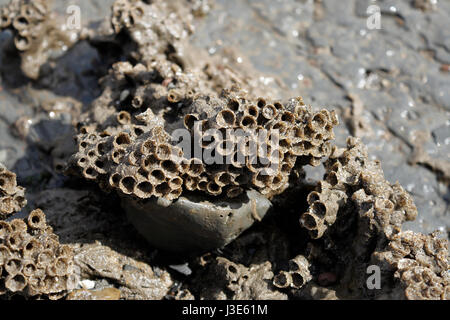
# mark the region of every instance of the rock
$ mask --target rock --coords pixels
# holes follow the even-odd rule
[[[235,199],[224,200],[218,199],[208,201],[197,196],[184,196],[167,206],[161,205],[161,201],[151,200],[143,204],[123,198],[122,205],[130,220],[136,228],[152,245],[165,250],[187,253],[200,252],[222,247],[236,238],[239,234],[264,217],[271,205],[270,201],[254,190],[247,192],[244,198],[240,197]]]

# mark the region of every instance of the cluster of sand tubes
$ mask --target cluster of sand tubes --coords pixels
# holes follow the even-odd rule
[[[17,0],[13,0],[8,5],[1,8],[0,11],[0,29],[12,28],[14,32],[14,44],[18,51],[26,51],[30,49],[33,43],[41,35],[43,26],[42,22],[46,19],[48,12],[46,1],[39,0],[33,1]]]
[[[291,100],[285,103],[267,101],[262,98],[253,101],[233,92],[224,92],[220,98],[200,97],[192,101],[181,121],[171,129],[186,129],[190,140],[188,153],[173,141],[173,137],[164,129],[164,120],[154,114],[150,108],[138,107],[140,113],[123,110],[114,112],[102,124],[82,127],[77,139],[79,150],[71,159],[71,163],[84,178],[98,181],[103,187],[119,189],[122,193],[144,199],[153,196],[175,199],[179,197],[183,191],[201,191],[214,196],[224,193],[229,197],[236,197],[247,188],[254,188],[266,195],[278,194],[286,188],[290,172],[295,166],[300,167],[307,164],[318,165],[322,157],[329,155],[331,148],[329,141],[334,138],[333,127],[338,123],[335,114],[326,110],[315,112],[305,106],[300,98]],[[195,157],[195,148],[200,149],[200,157]],[[169,102],[173,93],[169,91],[167,98]],[[200,109],[211,112],[194,112]]]
[[[372,259],[372,263],[379,265],[387,265],[389,272],[394,273],[394,278],[401,283],[397,290],[401,294],[398,296],[404,296],[408,299],[413,300],[439,299],[446,300],[450,299],[450,280],[448,258],[448,241],[438,237],[438,234],[433,234],[427,235],[410,231],[404,231],[392,236],[388,245],[384,251],[374,252]]]
[[[45,215],[40,209],[31,212],[26,219],[15,219],[9,222],[0,221],[0,295],[5,294],[11,295],[20,294],[27,297],[44,296],[56,298],[77,286],[77,280],[73,272],[73,251],[69,246],[59,244],[58,236],[53,233],[52,228],[47,225]]]
[[[307,259],[302,255],[298,255],[298,256],[288,261],[288,270],[282,270],[274,277],[273,282],[274,286],[282,289],[287,288],[300,289],[308,282],[312,279],[309,269],[310,264]]]

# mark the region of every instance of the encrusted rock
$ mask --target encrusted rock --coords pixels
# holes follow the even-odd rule
[[[250,190],[240,197],[226,200],[216,199],[207,200],[201,197],[192,195],[181,197],[172,203],[167,204],[162,200],[139,201],[123,199],[122,204],[129,219],[140,233],[155,247],[185,254],[201,252],[223,247],[240,235],[242,231],[248,228],[254,223],[262,220],[271,206],[270,201],[254,190]]]

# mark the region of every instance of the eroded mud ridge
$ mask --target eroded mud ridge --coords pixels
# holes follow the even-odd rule
[[[301,97],[279,101],[272,89],[254,80],[260,76],[248,66],[226,66],[189,44],[196,20],[207,14],[211,1],[116,0],[100,28],[83,31],[83,37],[108,63],[108,69],[99,80],[100,94],[80,112],[71,114],[70,129],[76,131],[74,146],[60,141],[46,151],[51,158],[62,148],[65,155],[54,159],[67,175],[59,186],[32,195],[33,211],[24,218],[11,220],[26,204],[24,188],[17,186],[16,175],[0,165],[0,300],[20,295],[28,299],[346,299],[450,299],[448,243],[437,231],[429,235],[402,230],[402,224],[420,216],[412,197],[398,182],[393,184],[386,180],[380,162],[372,159],[360,139],[348,136],[346,148],[338,148],[333,142],[339,122],[335,112],[306,106]],[[135,208],[183,212],[186,197],[204,206],[230,207],[230,214],[202,221],[202,210],[190,210],[191,220],[186,234],[214,221],[216,230],[236,227],[234,211],[244,207],[245,194],[255,189],[272,207],[261,222],[254,199],[246,199],[253,226],[223,248],[194,255],[187,253],[181,265],[168,263],[165,255],[149,246],[127,222],[120,204],[136,204]],[[44,2],[13,1],[1,10],[1,27],[12,31],[15,46],[21,56],[23,73],[39,82],[40,67],[54,58],[45,45],[69,38],[74,46],[79,35],[63,29],[47,33],[53,14]],[[322,164],[326,172],[320,181],[305,180],[305,169],[308,165],[317,171]],[[379,269],[381,287],[374,290],[368,287],[367,270]],[[173,138],[179,130],[186,133],[193,153],[185,152]],[[195,148],[221,161],[210,164],[195,155]],[[168,235],[180,224],[163,221]],[[256,154],[249,154],[246,146],[256,140]],[[230,130],[240,131],[245,138],[242,145]],[[275,129],[278,134],[276,143],[268,138]],[[139,222],[139,210],[134,213],[135,224]],[[269,133],[261,138],[257,130]],[[33,60],[33,69],[24,62]]]

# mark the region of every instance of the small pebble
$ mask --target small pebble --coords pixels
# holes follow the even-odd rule
[[[95,286],[95,281],[90,280],[86,279],[87,280],[81,280],[79,283],[80,286],[84,289],[90,290],[94,288]]]

